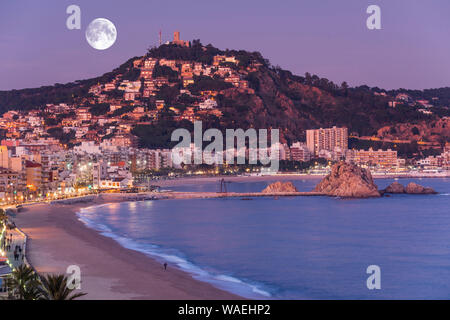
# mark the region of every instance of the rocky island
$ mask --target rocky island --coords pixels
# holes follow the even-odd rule
[[[383,190],[380,192],[383,194],[387,193],[392,194],[437,194],[437,192],[433,189],[428,187],[424,187],[420,185],[413,182],[411,182],[405,187],[401,184],[397,182],[393,183]]]
[[[385,194],[436,194],[437,192],[431,188],[425,187],[422,186],[413,182],[409,183],[406,187],[396,181],[383,190],[379,190],[373,179],[369,170],[344,162],[340,162],[333,166],[330,174],[325,177],[315,188],[313,191],[322,193],[325,195],[349,198],[360,198],[379,197]]]
[[[283,182],[279,181],[274,183],[273,183],[266,187],[262,192],[263,193],[283,193],[298,192],[297,188],[294,186],[292,182]]]
[[[388,186],[388,187],[383,190],[382,191],[383,195],[385,193],[396,194],[400,194],[405,193],[405,187],[401,184],[397,182],[393,182],[393,183]]]
[[[343,162],[339,162],[332,167],[331,173],[324,178],[314,189],[315,192],[320,192],[326,195],[350,198],[359,198],[380,197],[381,195],[376,184],[373,181],[372,175],[369,170],[359,167],[355,165]]]

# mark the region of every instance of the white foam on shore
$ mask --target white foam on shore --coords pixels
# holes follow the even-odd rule
[[[141,244],[131,239],[116,234],[106,225],[96,222],[89,218],[89,215],[92,214],[92,209],[98,208],[109,204],[103,204],[96,206],[92,206],[88,208],[84,208],[77,212],[78,219],[88,227],[100,232],[104,236],[111,238],[125,248],[143,253],[149,256],[176,266],[182,270],[192,275],[194,279],[206,282],[212,284],[220,289],[225,290],[243,297],[253,299],[263,299],[273,297],[269,292],[261,288],[261,285],[253,284],[241,280],[232,276],[223,274],[216,274],[205,270],[182,257],[168,253],[157,245],[147,244]]]

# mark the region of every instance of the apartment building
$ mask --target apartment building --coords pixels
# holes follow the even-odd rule
[[[348,150],[346,156],[346,160],[349,162],[354,163],[359,165],[364,164],[364,165],[377,166],[385,168],[389,168],[396,167],[398,162],[397,156],[397,152],[390,149],[386,150],[374,150],[371,148],[368,150]]]
[[[306,133],[307,142],[307,146],[309,150],[312,155],[318,157],[320,150],[334,151],[337,146],[343,150],[348,150],[348,129],[344,127],[340,128],[335,126],[331,128],[307,130]]]
[[[293,161],[298,161],[305,162],[310,160],[311,158],[311,154],[307,146],[306,145],[299,142],[295,142],[290,148],[290,159]]]

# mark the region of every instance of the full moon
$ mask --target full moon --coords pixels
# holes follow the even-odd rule
[[[90,23],[86,30],[86,39],[89,44],[95,49],[100,50],[104,50],[109,48],[115,43],[117,36],[117,31],[115,26],[110,20],[103,18],[97,18]]]

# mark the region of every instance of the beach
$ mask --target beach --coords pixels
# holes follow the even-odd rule
[[[68,266],[77,265],[81,268],[82,291],[89,294],[81,299],[184,299],[188,300],[221,299],[241,299],[243,298],[215,287],[211,284],[194,279],[192,275],[169,264],[168,269],[164,271],[163,262],[137,251],[125,248],[113,239],[102,235],[97,231],[88,227],[78,219],[77,212],[86,207],[130,201],[137,201],[142,196],[160,199],[176,199],[180,200],[222,197],[224,195],[213,191],[212,185],[220,184],[221,177],[193,177],[154,181],[150,182],[160,186],[162,190],[178,186],[187,186],[202,183],[206,188],[192,192],[170,192],[139,194],[118,193],[95,195],[26,206],[13,219],[17,226],[28,236],[26,258],[39,273],[65,273]],[[264,182],[271,180],[292,181],[301,180],[309,186],[321,176],[303,175],[279,175],[275,176],[245,176],[223,177],[226,181],[247,183]],[[233,199],[233,191],[225,195]],[[258,194],[246,193],[254,198]],[[245,193],[235,193],[240,196]]]
[[[124,248],[114,240],[103,236],[99,233],[85,226],[76,216],[76,212],[84,207],[119,201],[120,197],[116,199],[100,198],[87,203],[61,204],[37,204],[27,207],[13,219],[19,228],[28,236],[27,247],[27,259],[38,273],[65,273],[68,266],[73,265],[79,266],[81,270],[82,291],[89,294],[81,299],[95,300],[100,299],[185,299],[189,300],[208,299],[240,299],[240,297],[216,288],[209,284],[193,279],[191,275],[170,265],[165,271],[162,263],[139,252]]]
[[[77,212],[84,207],[118,203],[124,201],[132,201],[134,194],[104,194],[99,197],[88,195],[89,201],[70,203],[66,200],[49,203],[33,204],[27,206],[12,219],[16,224],[28,237],[26,257],[28,261],[38,273],[66,273],[67,267],[74,265],[79,266],[81,271],[81,291],[89,293],[80,299],[115,299],[119,300],[128,299],[154,299],[169,300],[174,299],[193,300],[216,299],[243,299],[241,297],[217,288],[210,284],[194,279],[192,275],[171,265],[165,271],[162,262],[139,252],[125,248],[111,238],[103,236],[99,232],[88,227],[78,219]],[[169,180],[153,181],[162,187],[200,183],[218,183],[222,177],[196,177]],[[268,177],[248,176],[226,177],[224,179],[236,182],[264,180]],[[287,176],[281,180],[294,178]],[[180,194],[179,198],[185,198]]]

